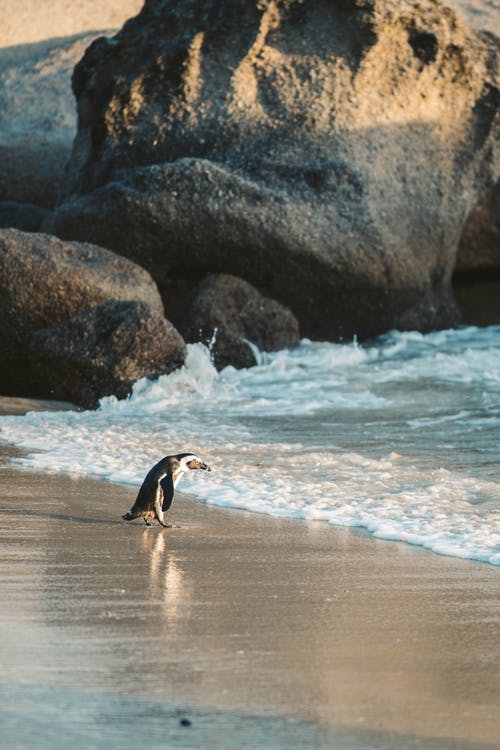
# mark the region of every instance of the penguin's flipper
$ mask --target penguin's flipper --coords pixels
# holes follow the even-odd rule
[[[172,474],[167,474],[160,482],[161,489],[163,493],[162,511],[165,512],[169,509],[172,503],[174,495],[174,487],[173,478]]]

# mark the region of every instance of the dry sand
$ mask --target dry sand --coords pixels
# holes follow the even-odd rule
[[[69,36],[94,30],[119,28],[125,20],[137,14],[143,5],[144,0],[71,0],[0,0],[0,17],[2,28],[0,35],[5,45],[28,44],[56,37]],[[466,21],[474,28],[491,30],[499,35],[500,5],[499,0],[449,0],[447,4],[457,10]]]
[[[1,46],[9,46],[23,44],[29,44],[59,37],[63,37],[103,29],[119,29],[127,19],[137,14],[144,4],[144,0],[61,0],[0,0],[0,9],[1,29],[0,34]]]
[[[497,749],[500,735],[499,570],[491,566],[437,556],[405,545],[374,540],[362,534],[317,523],[279,519],[209,507],[178,495],[171,513],[180,527],[168,530],[119,521],[135,496],[135,489],[87,479],[15,469],[7,459],[16,452],[3,445],[1,462],[0,703],[1,747],[79,747],[302,748],[433,748]]]

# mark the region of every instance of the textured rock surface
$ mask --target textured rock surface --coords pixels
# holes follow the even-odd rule
[[[66,242],[48,235],[27,233],[11,229],[0,231],[0,336],[8,336],[18,340],[31,334],[36,329],[64,320],[108,299],[135,300],[145,302],[158,316],[163,314],[162,302],[155,284],[148,273],[136,264],[105,249],[88,243]]]
[[[173,279],[194,283],[210,272],[228,272],[249,280],[262,292],[288,306],[299,319],[303,334],[331,338],[371,335],[391,327],[423,329],[457,322],[450,281],[462,228],[468,214],[498,171],[498,44],[492,37],[480,36],[465,28],[451,11],[431,1],[393,3],[389,0],[332,3],[321,0],[171,2],[151,0],[136,19],[132,19],[114,39],[95,41],[75,71],[73,83],[79,106],[79,128],[66,184],[66,198],[48,227],[62,236],[91,239],[134,258],[151,271],[167,298]]]
[[[130,261],[102,248],[90,244],[66,242],[46,235],[25,233],[15,230],[1,230],[0,235],[0,389],[6,393],[34,392],[36,384],[32,370],[35,363],[29,349],[29,342],[34,331],[65,320],[107,300],[133,300],[144,303],[156,317],[163,317],[163,305],[155,284],[146,271]]]
[[[177,330],[161,316],[152,312],[150,307],[141,302],[110,300],[94,307],[68,320],[35,333],[30,344],[30,350],[35,363],[38,386],[43,393],[50,393],[53,398],[66,399],[87,408],[95,408],[103,396],[114,395],[121,399],[130,394],[133,384],[140,378],[156,378],[181,366],[185,357],[185,344]]]
[[[255,354],[246,342],[250,341],[263,351],[273,351],[297,345],[299,341],[299,329],[297,320],[289,310],[273,300],[264,297],[251,285],[243,280],[230,275],[210,275],[201,285],[193,300],[180,328],[185,340],[191,342],[202,340],[206,345],[210,344],[214,362],[219,370],[229,364],[238,367],[247,367],[256,364]]]

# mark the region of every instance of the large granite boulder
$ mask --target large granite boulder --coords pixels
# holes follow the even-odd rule
[[[186,341],[190,342],[201,341],[210,347],[214,363],[218,370],[228,365],[239,367],[249,367],[258,363],[251,343],[262,351],[274,351],[288,347],[295,346],[299,343],[299,327],[295,316],[286,308],[277,302],[263,296],[248,282],[227,274],[210,276],[202,283],[190,305],[181,324],[180,329]]]
[[[465,219],[484,191],[498,176],[498,41],[491,35],[477,34],[463,25],[452,11],[431,0],[346,0],[340,3],[323,0],[153,0],[113,38],[94,41],[75,70],[72,83],[78,103],[79,125],[61,204],[46,227],[60,236],[95,241],[137,260],[151,272],[163,293],[167,312],[175,302],[175,288],[198,283],[208,272],[236,274],[293,310],[305,335],[332,339],[370,336],[391,327],[424,329],[453,324],[459,319],[450,281]]]
[[[141,378],[156,378],[181,366],[185,358],[185,343],[173,325],[143,302],[109,300],[59,324],[37,331],[30,342],[30,350],[35,366],[38,388],[44,393],[50,393],[52,398],[68,400],[87,408],[95,408],[102,397],[112,395],[122,399],[130,394],[134,383]]]
[[[50,397],[53,393],[41,386],[31,345],[32,335],[41,329],[66,321],[108,300],[133,301],[144,304],[155,319],[163,319],[163,304],[157,288],[149,274],[134,263],[107,250],[87,243],[65,242],[47,235],[26,233],[15,230],[2,230],[0,234],[0,391],[9,394],[31,394]]]

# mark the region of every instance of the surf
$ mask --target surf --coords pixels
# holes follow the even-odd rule
[[[199,344],[189,346],[185,367],[155,381],[139,380],[128,400],[103,399],[95,412],[34,412],[21,417],[0,417],[0,436],[27,451],[17,462],[46,471],[61,471],[104,478],[110,482],[140,485],[146,469],[164,455],[181,451],[187,445],[214,466],[209,481],[200,476],[185,489],[200,501],[222,506],[365,529],[375,537],[418,545],[437,553],[500,565],[500,486],[498,482],[496,449],[500,435],[500,325],[486,328],[469,327],[425,334],[394,331],[367,343],[336,344],[303,340],[297,348],[259,355],[259,365],[242,371],[229,367],[218,374],[211,361],[209,350]]]

